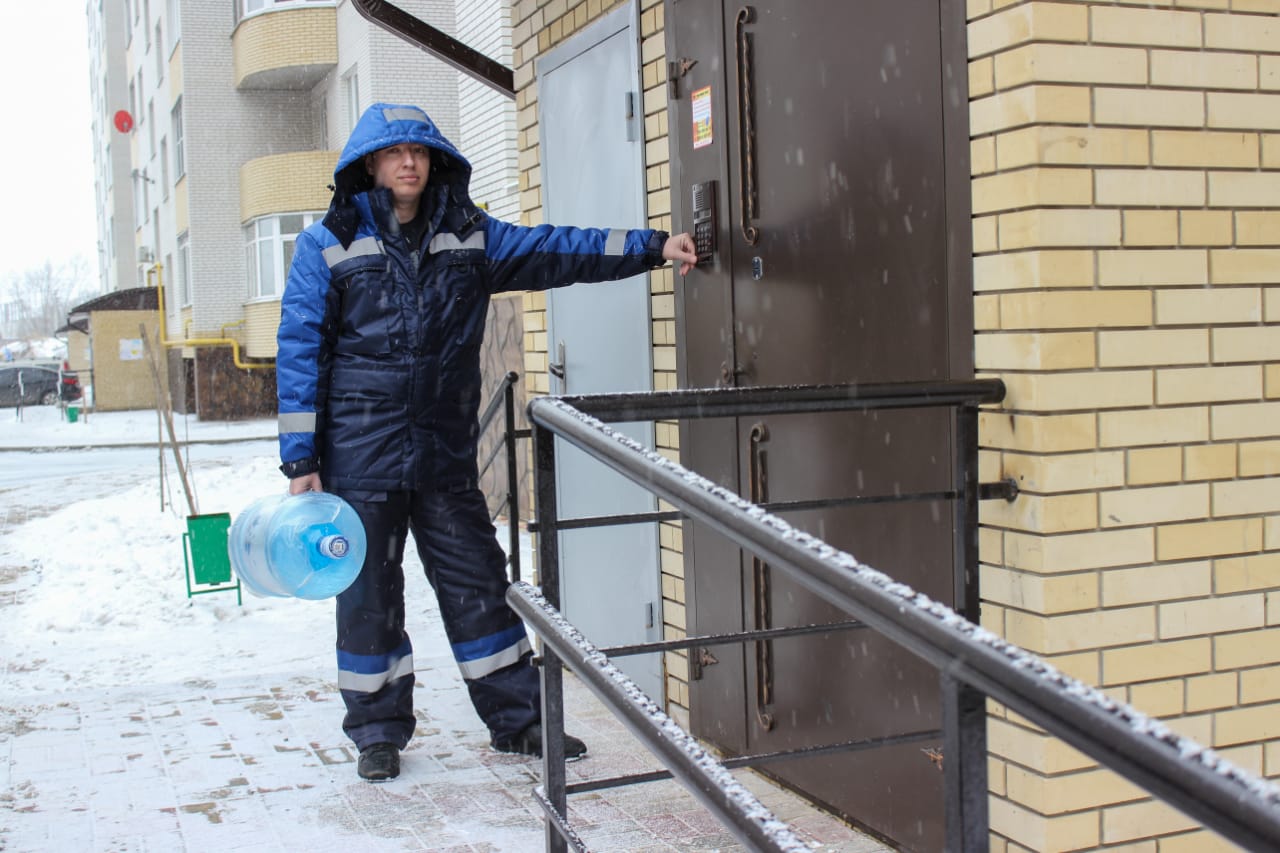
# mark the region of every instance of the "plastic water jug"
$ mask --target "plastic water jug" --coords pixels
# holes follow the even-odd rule
[[[358,575],[367,552],[364,528],[354,509],[336,495],[320,492],[306,492],[295,495],[275,495],[262,498],[249,505],[234,522],[229,533],[228,547],[232,565],[243,584],[257,595],[317,600],[334,596],[346,589]]]

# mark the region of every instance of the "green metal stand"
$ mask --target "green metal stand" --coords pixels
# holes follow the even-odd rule
[[[188,516],[187,529],[183,536],[188,598],[199,594],[235,590],[237,594],[237,604],[243,604],[239,581],[231,582],[232,574],[228,548],[228,535],[231,522],[229,512]]]

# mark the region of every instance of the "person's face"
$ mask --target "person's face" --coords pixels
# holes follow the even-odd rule
[[[430,152],[426,146],[414,143],[404,143],[390,146],[372,153],[366,160],[367,169],[374,179],[375,185],[389,188],[397,202],[416,202],[424,192],[430,169]]]

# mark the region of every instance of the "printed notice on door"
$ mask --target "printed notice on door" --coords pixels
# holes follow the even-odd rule
[[[711,145],[713,141],[713,134],[711,104],[711,87],[707,86],[693,92],[691,97],[693,146],[694,150]]]

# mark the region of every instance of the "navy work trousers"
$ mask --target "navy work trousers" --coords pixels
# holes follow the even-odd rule
[[[493,745],[503,746],[540,717],[540,684],[537,672],[530,664],[530,647],[522,622],[506,603],[505,555],[497,542],[482,492],[477,488],[459,492],[337,493],[351,504],[364,524],[368,548],[363,568],[354,583],[337,597],[337,647],[340,692],[348,709],[342,727],[359,749],[384,741],[404,748],[416,728],[411,697],[415,681],[410,640],[405,630],[403,556],[407,533],[412,533],[428,579],[436,594],[443,625],[477,713],[490,730]]]

